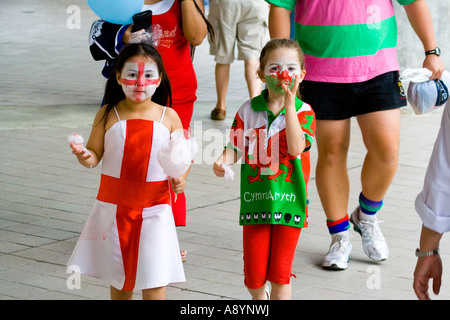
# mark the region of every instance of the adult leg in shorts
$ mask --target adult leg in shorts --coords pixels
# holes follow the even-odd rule
[[[224,119],[226,107],[226,97],[230,76],[230,65],[235,59],[235,49],[237,44],[238,56],[238,60],[244,60],[245,76],[249,92],[250,99],[260,94],[261,88],[261,83],[256,74],[259,67],[259,57],[260,51],[269,38],[267,24],[268,8],[266,3],[262,0],[252,0],[248,1],[232,0],[215,1],[210,2],[209,20],[213,25],[215,33],[215,41],[210,43],[210,54],[214,55],[216,64],[215,71],[217,102],[215,108],[211,114],[213,119],[220,120]],[[221,114],[218,118],[216,110],[222,110]]]
[[[318,149],[318,161],[316,169],[316,183],[321,201],[328,220],[336,221],[343,218],[347,213],[349,193],[349,181],[347,173],[347,156],[350,140],[350,118],[355,116],[358,121],[368,153],[365,159],[361,175],[364,196],[374,201],[382,198],[391,182],[397,166],[399,139],[400,107],[406,105],[406,100],[398,79],[398,72],[389,72],[363,83],[347,84],[304,81],[302,89],[303,100],[311,105],[315,112],[317,121],[316,138]]]

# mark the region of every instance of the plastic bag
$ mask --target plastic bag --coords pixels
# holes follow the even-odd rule
[[[408,100],[416,115],[418,115],[427,113],[448,103],[450,83],[450,73],[445,70],[440,80],[429,80],[429,76],[431,76],[431,71],[427,69],[423,68],[421,69],[406,69],[402,74],[402,80],[411,82],[408,87],[407,96]]]
[[[418,68],[414,69],[408,68],[402,72],[401,76],[401,80],[404,81],[411,81],[417,83],[424,82],[428,81],[431,75],[432,75],[432,71],[426,68]]]
[[[159,35],[153,32],[150,32],[146,30],[142,30],[135,32],[131,33],[129,41],[129,43],[144,43],[149,44],[155,47],[158,47],[159,43]]]

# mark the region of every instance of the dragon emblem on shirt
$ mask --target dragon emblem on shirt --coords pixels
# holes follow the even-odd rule
[[[286,174],[284,181],[294,183],[291,179],[291,177],[294,167],[292,161],[296,159],[296,157],[289,154],[287,146],[286,132],[284,129],[267,139],[267,130],[265,125],[259,128],[252,129],[246,138],[249,146],[245,147],[246,151],[245,161],[253,170],[257,169],[256,176],[248,176],[248,182],[251,183],[258,181],[263,181],[260,175],[266,175],[268,179],[276,181],[281,174]],[[286,169],[286,171],[280,167],[281,163]]]

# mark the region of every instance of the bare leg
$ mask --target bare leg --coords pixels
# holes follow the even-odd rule
[[[217,91],[217,102],[216,107],[217,109],[226,110],[226,96],[229,83],[230,73],[230,64],[221,64],[217,63],[215,69],[216,93]]]
[[[158,287],[160,288],[155,288],[142,290],[142,296],[143,300],[165,300],[166,298],[165,291],[165,287]]]
[[[345,120],[317,120],[316,138],[318,149],[318,160],[316,170],[316,184],[323,208],[328,220],[335,221],[341,219],[347,215],[347,210],[349,194],[349,180],[347,172],[347,154],[349,146],[350,136],[350,119]]]
[[[271,282],[272,289],[270,295],[270,300],[290,300],[291,298],[291,284],[284,285]],[[256,289],[248,289],[251,295],[253,300],[268,300],[268,296],[266,290],[266,285],[265,285],[260,288]]]
[[[111,300],[132,300],[133,298],[133,291],[127,291],[119,290],[115,288],[112,286],[110,286],[110,292]]]
[[[245,60],[244,64],[245,70],[245,77],[247,84],[250,98],[253,98],[261,93],[262,81],[258,78],[257,73],[257,72],[259,68],[259,60],[257,59],[252,59],[248,60]]]
[[[362,192],[365,197],[371,201],[379,202],[383,199],[391,183],[396,171],[398,163],[400,134],[400,112],[398,108],[393,110],[381,111],[358,116],[357,119],[360,126],[364,142],[367,149],[367,154],[365,158],[361,174]],[[372,214],[368,216],[362,213],[358,207],[351,216],[351,220],[355,226],[355,230],[361,234],[364,251],[369,258],[376,261],[382,261],[387,259],[389,255],[389,250],[385,239],[379,227],[376,215]],[[359,222],[364,219],[364,223]]]
[[[398,164],[400,137],[400,109],[394,109],[385,111],[375,112],[359,116],[357,118],[363,137],[365,145],[368,151],[365,158],[361,174],[362,191],[365,197],[373,201],[382,201],[393,179],[397,169]]]
[[[271,283],[272,287],[270,298],[272,300],[290,300],[291,298],[291,293],[292,289],[291,284],[281,284]]]
[[[261,288],[255,289],[249,289],[248,287],[248,290],[251,295],[253,300],[268,300],[268,298],[265,290],[266,286],[267,285],[263,285]]]

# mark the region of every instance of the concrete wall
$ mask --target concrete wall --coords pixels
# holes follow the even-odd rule
[[[396,0],[393,0],[397,17],[398,31],[398,59],[402,71],[406,68],[421,68],[424,58],[424,53],[423,46],[410,25],[404,9],[398,4]],[[432,16],[436,39],[438,45],[442,51],[441,57],[444,61],[447,70],[450,70],[450,0],[426,0]]]

